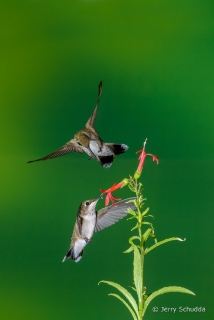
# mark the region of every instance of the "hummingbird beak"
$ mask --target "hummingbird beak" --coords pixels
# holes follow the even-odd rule
[[[91,201],[91,205],[94,204],[96,206],[97,203],[101,197],[101,194],[99,197],[94,199],[94,200]]]
[[[101,194],[98,198],[94,199],[98,201],[101,197],[102,199],[103,194]]]

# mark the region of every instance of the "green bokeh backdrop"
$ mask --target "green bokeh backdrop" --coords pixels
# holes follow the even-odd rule
[[[143,172],[144,196],[148,199],[146,203],[155,219],[156,234],[159,240],[175,235],[188,240],[182,243],[173,242],[159,248],[149,254],[145,263],[145,284],[149,293],[166,285],[180,285],[188,288],[196,293],[196,297],[180,294],[163,295],[155,300],[148,309],[146,319],[212,319],[213,301],[211,294],[213,286],[213,202],[214,152],[213,145],[214,93],[214,2],[210,0],[148,1],[108,0],[61,0],[21,0],[2,2],[0,27],[1,55],[0,112],[1,151],[0,160],[1,171],[0,232],[1,239],[0,284],[0,319],[30,319],[34,320],[85,319],[132,319],[121,302],[106,295],[113,290],[105,285],[97,285],[101,279],[115,281],[126,287],[132,284],[132,254],[126,255],[122,253],[128,246],[132,221],[125,220],[94,236],[93,244],[87,247],[82,260],[76,264],[71,260],[61,263],[69,245],[73,226],[80,201],[97,197],[101,188],[105,189],[133,173],[137,165],[136,150],[141,149],[144,138],[148,138],[147,151],[155,154],[161,159],[158,166],[148,158]],[[26,162],[52,152],[70,139],[76,131],[82,128],[95,106],[98,84],[101,79],[104,84],[103,93],[100,104],[96,128],[105,141],[126,143],[130,147],[127,153],[117,158],[110,170],[105,170],[95,161],[87,161],[87,155],[73,154],[45,162],[30,164]],[[204,314],[194,313],[158,314],[151,312],[154,305],[159,307],[200,306],[207,308]],[[132,196],[127,189],[121,189],[115,196],[127,197]]]

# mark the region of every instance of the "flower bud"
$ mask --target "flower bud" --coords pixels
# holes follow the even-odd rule
[[[129,183],[129,179],[126,178],[122,180],[122,184],[123,183],[121,186],[121,188],[122,188],[128,184]]]
[[[134,179],[138,179],[141,175],[142,169],[139,173],[137,169],[134,175]]]

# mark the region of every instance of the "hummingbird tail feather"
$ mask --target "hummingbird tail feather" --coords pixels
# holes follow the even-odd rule
[[[71,258],[71,253],[72,249],[73,248],[69,249],[68,253],[66,254],[62,261],[63,262],[69,258]]]
[[[76,262],[77,262],[81,259],[83,254],[83,250],[82,250],[79,252],[75,252],[75,250],[72,250],[71,253],[71,259],[75,261]]]
[[[83,254],[83,250],[82,250],[77,257],[73,258],[75,257],[71,258],[76,262],[77,262],[81,259]]]
[[[115,155],[118,155],[124,153],[128,148],[128,146],[124,144],[118,144],[110,143],[106,143],[107,146],[113,151]]]
[[[114,159],[114,156],[112,155],[108,156],[98,156],[101,164],[103,167],[108,168],[111,166]]]
[[[83,254],[83,250],[76,255],[75,254],[74,248],[72,247],[71,247],[68,252],[65,256],[62,261],[63,262],[69,258],[70,258],[76,262],[77,262],[81,259]]]

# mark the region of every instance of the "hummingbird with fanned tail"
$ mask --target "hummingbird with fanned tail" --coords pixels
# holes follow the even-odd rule
[[[111,205],[100,210],[96,212],[96,207],[97,203],[101,196],[97,198],[92,200],[87,200],[81,203],[78,211],[76,220],[72,236],[69,250],[65,256],[62,262],[69,258],[70,258],[76,262],[78,262],[82,257],[84,249],[87,244],[92,242],[92,237],[94,233],[102,230],[114,224],[127,215],[127,209],[130,208],[134,211],[136,208],[133,202],[127,202],[136,198],[130,198],[117,202],[115,206]]]
[[[108,168],[111,166],[115,156],[124,153],[128,148],[128,146],[124,144],[106,143],[100,138],[97,132],[94,127],[94,121],[95,123],[98,107],[98,106],[102,91],[102,80],[98,87],[98,96],[96,105],[94,110],[88,121],[83,129],[75,134],[73,138],[60,148],[54,152],[42,158],[30,161],[27,163],[38,161],[51,159],[57,157],[73,152],[83,153],[84,152],[88,154],[90,159],[96,159],[103,167]]]

